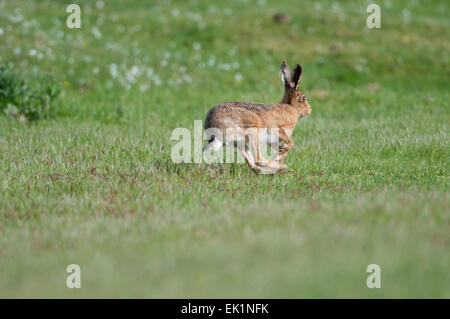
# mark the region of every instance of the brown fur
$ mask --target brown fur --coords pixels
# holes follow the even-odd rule
[[[287,65],[284,61],[281,67],[282,73],[282,77],[285,87],[285,92],[281,102],[274,104],[265,104],[246,102],[237,102],[237,101],[221,103],[212,108],[207,114],[204,124],[204,129],[215,128],[220,130],[224,136],[227,129],[233,128],[252,129],[255,133],[256,142],[251,147],[257,161],[255,164],[247,150],[241,150],[250,167],[259,172],[263,172],[263,168],[272,168],[275,172],[286,167],[282,162],[288,151],[292,147],[294,143],[290,137],[299,117],[305,117],[311,115],[311,107],[303,94],[297,91],[301,80],[302,72],[301,66],[297,64],[293,71],[292,75]],[[259,136],[261,128],[277,129],[279,132],[278,136],[283,145],[277,145],[278,153],[271,162],[259,156]]]

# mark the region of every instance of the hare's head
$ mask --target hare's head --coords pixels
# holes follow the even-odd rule
[[[281,66],[281,78],[283,83],[285,87],[285,91],[283,99],[283,103],[290,104],[294,106],[298,109],[300,113],[300,117],[308,117],[311,113],[311,107],[308,102],[306,96],[302,93],[297,90],[301,81],[302,75],[302,68],[298,63],[294,68],[292,75],[288,66],[284,60]]]

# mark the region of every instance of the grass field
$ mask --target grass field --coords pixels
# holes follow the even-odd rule
[[[10,62],[28,79],[47,72],[56,76],[63,89],[51,118],[25,123],[13,117],[0,114],[0,297],[171,297],[188,298],[201,297],[308,298],[323,297],[406,298],[450,297],[449,87],[450,9],[449,1],[375,1],[381,6],[381,29],[366,28],[366,6],[373,1],[277,1],[251,0],[214,2],[197,0],[181,1],[76,1],[81,7],[82,29],[67,29],[66,1],[0,1],[0,64]],[[220,102],[234,100],[270,103],[281,101],[283,91],[278,68],[282,60],[303,65],[302,89],[314,110],[308,119],[299,122],[292,136],[296,144],[287,157],[288,172],[272,176],[254,174],[245,164],[174,164],[171,160],[171,131],[179,126],[193,130],[194,120],[203,120],[208,109]],[[74,263],[81,266],[82,289],[66,288],[66,265]],[[381,289],[366,288],[367,265],[375,263],[381,266]],[[271,18],[277,12],[288,12],[293,20],[280,25]]]

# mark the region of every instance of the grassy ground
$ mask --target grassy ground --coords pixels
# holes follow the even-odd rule
[[[221,2],[197,1],[78,1],[82,10],[82,28],[70,30],[65,25],[67,1],[0,1],[0,63],[11,62],[29,76],[47,72],[56,75],[65,89],[58,105],[58,116],[27,124],[6,116],[0,116],[0,297],[372,297],[450,297],[449,130],[449,1],[379,1],[383,28],[370,30],[365,27],[368,1],[312,2],[308,1],[239,1]],[[292,135],[296,144],[285,160],[291,171],[274,176],[256,175],[243,165],[172,164],[170,157],[172,129],[179,127],[193,128],[194,120],[202,120],[210,107],[226,100],[244,100],[270,103],[280,101],[283,92],[278,69],[283,58],[292,64],[301,63],[304,71],[301,89],[309,98],[314,111],[309,119],[300,122]],[[82,289],[66,289],[67,264],[79,263],[82,273]],[[375,262],[382,269],[382,289],[366,288],[366,267]],[[289,24],[275,24],[271,15],[287,11],[293,18]]]

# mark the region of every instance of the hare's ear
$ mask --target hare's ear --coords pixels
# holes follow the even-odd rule
[[[297,64],[294,69],[293,72],[292,81],[294,85],[296,91],[297,90],[298,90],[299,85],[301,81],[302,75],[302,67],[298,64]]]
[[[285,87],[285,89],[289,89],[292,88],[292,83],[290,70],[288,66],[284,60],[281,66],[281,78],[283,83]]]

